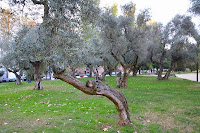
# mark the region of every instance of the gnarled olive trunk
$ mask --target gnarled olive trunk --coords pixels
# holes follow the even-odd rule
[[[163,78],[164,80],[168,80],[169,77],[172,70],[173,70],[175,64],[172,60],[170,67],[167,72]]]
[[[134,66],[132,70],[133,72],[133,76],[137,76],[137,73],[138,69],[135,65],[135,68]]]
[[[112,71],[110,72],[110,71],[109,68],[105,68],[104,66],[104,72],[102,74],[101,81],[105,81],[105,78],[107,74],[109,74],[109,76],[111,72],[111,76],[112,76]]]
[[[159,67],[159,71],[157,72],[158,76],[157,75],[157,80],[163,80],[162,74],[163,72],[163,67],[164,69],[163,64],[160,64]]]
[[[130,71],[130,69],[128,68],[124,68],[124,72],[123,76],[121,80],[121,84],[120,88],[127,88],[127,84]]]
[[[15,76],[16,76],[16,80],[15,84],[18,85],[22,84],[21,80],[21,76],[18,74],[16,73],[18,72],[14,72]]]
[[[106,78],[107,71],[104,71],[102,74],[101,81],[105,81],[105,76]]]
[[[34,69],[34,75],[35,85],[34,90],[42,90],[43,89],[41,76],[40,75],[40,69],[42,61],[36,61],[34,62],[29,62],[33,65]]]
[[[112,101],[115,105],[119,115],[120,120],[119,121],[119,125],[132,125],[131,120],[130,122],[130,117],[129,113],[128,104],[126,99],[122,92],[121,92],[118,90],[114,89],[107,85],[104,85],[101,81],[97,80],[95,81],[91,80],[87,81],[86,85],[71,76],[69,76],[66,74],[64,74],[64,71],[60,69],[58,69],[53,66],[52,67],[54,72],[54,76],[59,79],[70,84],[76,88],[80,90],[86,94],[93,95],[101,95],[106,97]]]
[[[163,80],[164,78],[162,76],[163,71],[164,67],[164,54],[165,56],[164,52],[163,52],[160,60],[158,64],[159,66],[159,71],[157,72],[158,76],[157,75],[157,80]],[[164,51],[164,50],[163,49],[163,51]]]
[[[7,68],[7,71],[14,73],[16,77],[16,81],[15,84],[18,85],[22,84],[21,79],[21,75],[17,73],[19,70],[20,69],[14,69],[14,70]]]
[[[121,88],[121,71],[117,74],[116,83],[116,88]]]

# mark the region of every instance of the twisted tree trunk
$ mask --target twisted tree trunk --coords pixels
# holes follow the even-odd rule
[[[65,74],[63,70],[59,69],[58,69],[53,66],[54,76],[59,79],[70,84],[76,88],[80,90],[86,94],[93,95],[101,95],[106,97],[112,101],[115,105],[119,115],[120,120],[119,120],[118,124],[121,125],[132,125],[131,120],[130,122],[130,117],[129,113],[128,104],[126,99],[122,92],[121,92],[118,90],[114,89],[107,85],[104,85],[101,81],[97,80],[94,81],[92,80],[87,81],[86,85],[71,76],[69,76],[66,74]]]
[[[18,72],[12,72],[14,73],[16,77],[16,81],[15,84],[18,85],[22,84],[21,80],[21,76],[18,74],[16,73]]]
[[[132,70],[133,72],[133,76],[137,76],[137,72],[138,70],[137,66],[134,66]]]
[[[127,85],[128,79],[130,72],[130,68],[124,68],[124,72],[123,76],[121,80],[121,84],[120,88],[127,88]]]
[[[163,67],[164,69],[163,63],[161,63],[159,64],[159,68],[160,70],[156,73],[158,74],[157,79],[158,80],[163,80],[162,74],[163,72]]]
[[[42,61],[36,61],[34,62],[29,62],[33,65],[34,69],[34,75],[35,85],[34,90],[42,90],[43,89],[41,76],[40,75],[40,68]]]
[[[175,63],[176,62],[172,61],[170,67],[167,72],[163,78],[164,80],[168,80],[168,79],[170,76],[170,74],[174,67]]]
[[[116,88],[121,88],[121,71],[117,74],[116,83]]]
[[[7,68],[7,71],[14,73],[16,77],[16,81],[15,84],[18,85],[22,84],[21,79],[21,78],[20,74],[16,73],[20,70],[18,69],[14,69],[14,70]]]

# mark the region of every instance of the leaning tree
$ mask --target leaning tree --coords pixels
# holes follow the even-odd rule
[[[76,45],[83,45],[84,43],[81,37],[80,28],[80,24],[85,21],[93,23],[99,12],[97,1],[91,0],[86,1],[78,0],[74,1],[52,0],[32,0],[33,3],[44,6],[44,10],[43,23],[35,27],[31,27],[30,30],[19,40],[22,44],[19,51],[27,53],[29,52],[30,56],[30,63],[38,69],[41,62],[46,61],[49,63],[54,73],[54,76],[59,79],[70,84],[76,88],[80,90],[86,94],[93,95],[101,95],[106,97],[112,101],[115,105],[119,114],[120,119],[119,124],[122,125],[129,125],[131,124],[127,101],[123,93],[106,85],[99,81],[93,81],[91,80],[84,84],[78,80],[68,74],[65,69],[64,69],[70,59],[70,55],[73,55],[75,50],[79,50]],[[21,0],[17,2],[25,3],[25,0]],[[37,84],[40,82],[36,82]],[[25,57],[26,55],[22,56]]]

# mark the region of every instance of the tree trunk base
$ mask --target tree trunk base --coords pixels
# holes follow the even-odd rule
[[[22,83],[20,77],[19,79],[18,77],[15,83],[17,85],[23,84]]]
[[[16,81],[15,84],[18,85],[22,84],[22,82],[20,81]]]
[[[129,113],[128,104],[126,99],[122,92],[119,91],[119,90],[111,88],[110,86],[106,85],[105,85],[100,81],[95,81],[89,80],[88,82],[87,80],[86,86],[93,89],[95,91],[96,95],[102,95],[106,97],[112,101],[115,105],[118,112],[119,117],[120,119],[118,123],[118,124],[122,126],[127,125],[132,125],[131,120],[130,122],[130,117]]]
[[[40,81],[35,81],[35,88],[32,90],[42,90],[43,89],[42,82]]]

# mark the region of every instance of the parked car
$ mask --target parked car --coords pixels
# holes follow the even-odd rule
[[[43,80],[51,80],[49,79],[54,80],[55,80],[54,76],[50,77],[48,74],[47,78],[45,75],[42,79]]]
[[[10,82],[14,82],[18,79],[15,78],[13,78],[8,81]]]
[[[27,80],[26,77],[22,77],[21,79],[22,81],[26,81]]]
[[[0,83],[2,83],[3,82],[0,78]]]
[[[81,75],[79,76],[81,77],[89,77],[87,75],[83,74]]]
[[[82,78],[80,76],[76,76],[76,78]]]
[[[9,78],[5,78],[1,81],[5,82],[9,82],[10,79]]]

